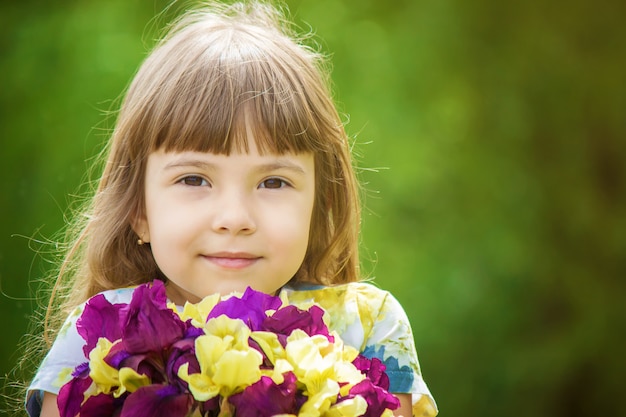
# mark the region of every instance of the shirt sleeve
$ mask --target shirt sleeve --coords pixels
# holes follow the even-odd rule
[[[52,393],[56,395],[62,386],[71,379],[71,373],[77,365],[87,361],[82,349],[84,341],[77,332],[76,323],[84,308],[84,304],[72,311],[61,328],[53,345],[41,364],[27,392],[26,399],[26,409],[30,417],[38,417],[41,412],[41,405],[44,392]]]
[[[42,362],[26,393],[25,405],[29,417],[39,417],[41,413],[41,408],[44,392],[48,392],[57,395],[63,385],[71,380],[73,370],[79,365],[88,361],[83,351],[85,341],[78,333],[76,325],[78,319],[84,310],[86,303],[82,303],[72,311],[62,326],[51,348]],[[132,295],[133,288],[124,288],[120,289],[109,290],[102,293],[110,303],[128,303]]]
[[[378,315],[374,318],[370,333],[367,335],[363,354],[368,357],[377,357],[386,365],[386,372],[390,380],[390,386],[389,391],[395,393],[411,393],[413,398],[413,416],[428,417],[437,415],[437,407],[433,397],[423,379],[416,351],[412,329],[405,311],[395,297],[386,291],[378,308],[372,306],[374,311],[378,311]],[[375,297],[380,301],[381,297]]]

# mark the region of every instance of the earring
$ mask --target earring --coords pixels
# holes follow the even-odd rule
[[[140,238],[137,241],[137,245],[140,246],[144,245],[145,242]]]

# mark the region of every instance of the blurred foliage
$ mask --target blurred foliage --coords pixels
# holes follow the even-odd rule
[[[626,312],[623,306],[626,283],[626,25],[626,3],[591,1],[518,2],[442,0],[294,0],[287,2],[297,22],[311,24],[332,59],[336,95],[353,136],[366,190],[363,226],[364,263],[381,287],[391,290],[404,305],[411,320],[425,378],[439,404],[442,416],[567,416],[626,415],[626,403],[621,399],[626,365]],[[0,310],[4,340],[0,347],[0,376],[8,373],[19,359],[18,340],[28,329],[28,318],[37,307],[37,282],[50,267],[52,245],[42,244],[62,228],[67,209],[115,119],[107,116],[151,45],[162,20],[152,18],[168,4],[162,0],[59,1],[9,0],[0,4],[0,68],[3,84],[0,94],[0,168],[2,220],[0,224]]]

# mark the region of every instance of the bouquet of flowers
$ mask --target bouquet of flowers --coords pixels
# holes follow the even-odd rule
[[[389,383],[384,364],[376,358],[369,359],[359,354],[357,350],[344,344],[336,333],[329,331],[323,319],[324,311],[315,304],[306,311],[292,305],[284,305],[281,299],[248,288],[243,294],[227,296],[210,296],[195,304],[187,303],[181,311],[167,302],[164,283],[157,281],[136,287],[129,304],[112,304],[102,295],[95,296],[86,305],[77,322],[78,332],[86,343],[83,349],[87,361],[72,370],[72,379],[61,388],[57,399],[61,417],[148,416],[266,417],[275,416],[327,417],[344,416],[388,417],[399,405],[399,399],[387,391]]]

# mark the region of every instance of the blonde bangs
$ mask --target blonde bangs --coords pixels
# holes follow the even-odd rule
[[[248,138],[253,137],[261,153],[311,152],[328,149],[328,129],[335,130],[339,139],[342,126],[336,114],[328,127],[329,102],[327,98],[328,92],[316,66],[321,57],[313,51],[305,51],[284,36],[267,36],[267,27],[257,32],[254,26],[225,26],[220,28],[218,22],[198,21],[195,26],[186,26],[185,30],[174,34],[155,50],[142,67],[130,88],[126,100],[127,114],[134,114],[134,120],[128,120],[127,126],[135,158],[144,159],[146,150],[195,151],[228,154],[233,151],[248,151]],[[311,89],[310,85],[321,85],[325,88]],[[194,43],[187,40],[191,37],[195,38]],[[139,134],[142,138],[131,138]]]

